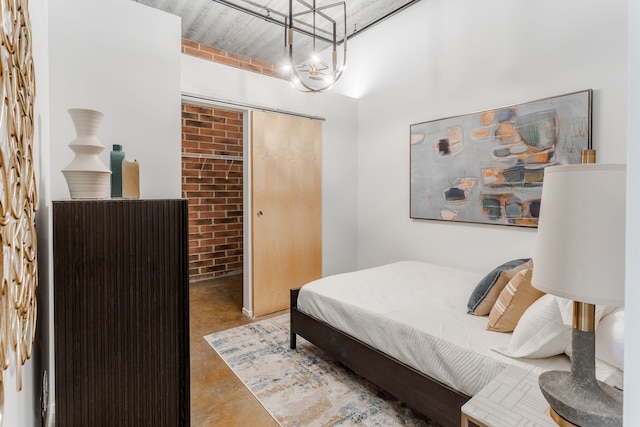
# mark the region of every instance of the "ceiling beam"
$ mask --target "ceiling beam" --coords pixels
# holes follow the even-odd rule
[[[286,26],[284,21],[279,21],[278,19],[274,18],[269,15],[260,13],[244,7],[226,0],[212,0],[212,1],[247,14],[256,18],[262,19],[266,21],[280,26],[284,28]],[[294,26],[294,30],[310,37],[314,37],[325,42],[329,44],[333,44],[333,40],[313,33],[314,32],[308,31]],[[268,12],[270,9],[265,8]]]
[[[281,21],[273,17],[269,14],[263,14],[247,8],[227,0],[211,0],[217,3],[239,11],[249,15],[280,26],[284,28],[286,25],[284,19]],[[380,17],[374,21],[348,35],[347,38],[349,39],[376,25],[394,15],[398,13],[420,1],[421,0],[410,0],[403,5],[392,11]],[[294,26],[294,30],[307,36],[312,37],[314,36],[313,32],[302,29]],[[331,39],[315,34],[316,38],[321,40],[332,45],[332,41]],[[264,7],[267,12],[271,12],[280,16],[284,13]],[[254,4],[257,7],[261,6],[248,0],[248,3]]]

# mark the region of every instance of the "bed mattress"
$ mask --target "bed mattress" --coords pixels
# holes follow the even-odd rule
[[[475,395],[509,364],[520,365],[540,372],[551,369],[571,370],[569,359],[563,355],[542,359],[512,359],[491,349],[508,345],[511,334],[486,331],[487,317],[466,314],[466,304],[473,289],[482,278],[481,274],[418,261],[402,261],[378,267],[326,277],[306,284],[300,291],[297,304],[299,310],[340,330],[441,382],[470,396]]]

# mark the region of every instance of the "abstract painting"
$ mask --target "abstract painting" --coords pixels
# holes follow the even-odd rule
[[[544,169],[551,165],[581,163],[581,151],[591,147],[591,117],[592,89],[464,115],[410,125],[410,218],[492,224],[527,227],[537,227],[544,173]]]

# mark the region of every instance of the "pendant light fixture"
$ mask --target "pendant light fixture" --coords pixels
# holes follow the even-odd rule
[[[332,87],[342,74],[346,67],[347,39],[346,2],[344,1],[318,6],[316,0],[309,2],[302,0],[289,0],[289,14],[285,21],[285,68],[292,86],[304,92],[319,92],[324,91]],[[294,31],[298,31],[301,37],[311,37],[311,51],[300,54],[298,44],[294,44]],[[344,30],[342,35],[343,52],[341,56],[342,60],[338,63],[338,40],[337,28],[340,16],[339,12],[340,8],[342,13],[342,20],[344,24]],[[321,44],[331,46],[331,58],[326,60],[321,57],[329,50],[327,46],[319,46]],[[304,58],[298,64],[296,58]],[[297,8],[294,12],[294,3]],[[324,52],[318,51],[324,48]]]

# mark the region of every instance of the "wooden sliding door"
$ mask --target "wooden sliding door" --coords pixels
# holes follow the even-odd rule
[[[301,286],[307,282],[321,277],[322,267],[321,145],[322,135],[321,121],[270,112],[253,111],[252,116],[252,249],[253,316],[260,316],[288,308],[289,302],[289,289]]]

